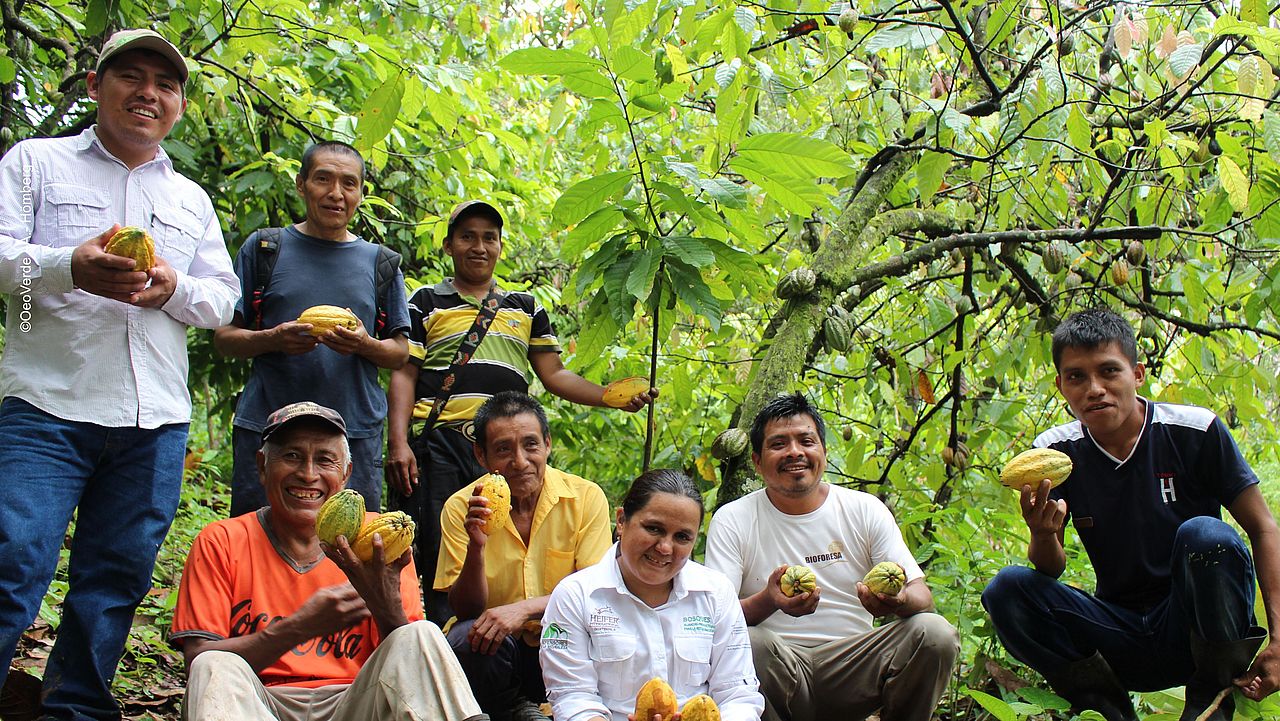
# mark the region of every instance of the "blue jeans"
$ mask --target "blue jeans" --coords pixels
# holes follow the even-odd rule
[[[1126,688],[1138,691],[1157,690],[1185,684],[1194,669],[1190,646],[1192,633],[1211,641],[1231,641],[1246,637],[1254,619],[1254,566],[1248,550],[1238,533],[1220,519],[1199,516],[1183,523],[1178,529],[1174,545],[1170,596],[1144,612],[1101,600],[1026,566],[1004,567],[983,592],[982,602],[1009,654],[1046,676],[1058,677],[1074,662],[1100,652]]]
[[[155,557],[175,514],[180,497],[187,424],[172,424],[157,429],[113,428],[56,418],[15,397],[0,402],[0,566],[0,681],[4,680],[20,637],[35,617],[55,572],[65,533],[75,512],[77,527],[70,551],[69,582],[55,644],[47,662],[43,692],[44,713],[54,719],[120,719],[120,711],[109,690],[138,604],[150,588]]]
[[[262,444],[262,433],[235,426],[233,432],[233,470],[231,488],[231,517],[255,511],[267,504],[266,494],[258,473],[256,455]],[[352,464],[352,473],[346,487],[357,491],[364,497],[367,511],[381,512],[383,473],[383,440],[380,432],[373,437],[349,439]]]

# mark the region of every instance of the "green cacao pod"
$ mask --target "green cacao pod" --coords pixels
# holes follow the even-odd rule
[[[1064,280],[1064,287],[1068,290],[1074,290],[1080,287],[1083,282],[1082,276],[1074,271],[1072,271],[1067,273]]]
[[[1131,266],[1140,266],[1144,262],[1146,255],[1146,248],[1142,241],[1135,240],[1130,242],[1126,248],[1126,258]]]
[[[128,226],[121,229],[115,233],[107,243],[104,249],[106,253],[119,256],[127,257],[135,261],[135,270],[146,271],[155,266],[155,252],[154,243],[150,235],[144,229]]]
[[[842,11],[838,17],[837,23],[840,30],[846,33],[852,33],[855,29],[860,19],[860,15],[858,9],[851,7]]]
[[[784,300],[800,297],[813,291],[816,286],[816,274],[809,268],[800,268],[792,271],[783,276],[778,283],[776,290],[777,297]]]
[[[835,353],[847,353],[853,348],[853,336],[856,329],[856,324],[852,315],[842,308],[836,306],[831,309],[824,321],[824,336],[827,346]]]
[[[306,309],[298,317],[297,322],[311,324],[313,328],[307,333],[317,337],[324,335],[334,328],[340,326],[354,331],[358,326],[358,318],[348,309],[330,305],[317,305]]]
[[[906,584],[906,573],[901,565],[892,561],[885,561],[874,566],[863,578],[863,582],[872,592],[892,596],[897,595]]]
[[[750,442],[748,433],[741,428],[733,427],[721,432],[714,440],[712,444],[712,455],[719,459],[724,460],[737,457],[746,452]]]
[[[705,694],[699,694],[688,700],[680,711],[682,721],[720,721],[721,715],[717,704],[711,697]]]
[[[411,546],[415,531],[415,523],[408,515],[400,511],[392,511],[375,517],[363,525],[352,547],[357,557],[366,562],[372,561],[374,548],[373,539],[376,533],[382,540],[384,561],[389,564],[398,559]]]
[[[1042,261],[1046,272],[1055,275],[1063,270],[1066,265],[1066,255],[1064,246],[1062,242],[1056,240],[1049,243],[1042,255]]]
[[[999,479],[1001,484],[1014,490],[1020,490],[1025,484],[1037,489],[1043,479],[1049,480],[1052,488],[1058,486],[1068,478],[1073,468],[1072,460],[1066,454],[1056,450],[1044,448],[1037,448],[1020,453],[1007,463],[1001,471]]]
[[[803,593],[812,592],[816,587],[816,576],[809,567],[802,565],[789,565],[782,575],[779,581],[780,590],[786,597],[793,597]]]
[[[1130,278],[1130,267],[1128,261],[1123,258],[1119,258],[1112,263],[1110,270],[1110,275],[1113,285],[1118,286],[1122,286],[1127,284]]]
[[[1152,316],[1144,316],[1141,323],[1140,330],[1140,336],[1147,338],[1156,338],[1160,332],[1160,325],[1158,320]]]
[[[338,536],[344,536],[349,544],[353,544],[363,524],[366,512],[365,500],[359,493],[351,489],[345,489],[329,497],[322,505],[316,516],[316,533],[321,541],[331,546],[335,545]]]

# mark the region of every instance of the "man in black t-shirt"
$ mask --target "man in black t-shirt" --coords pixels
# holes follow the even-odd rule
[[[1253,660],[1267,633],[1254,625],[1255,561],[1239,534],[1219,518],[1224,507],[1250,537],[1269,625],[1280,625],[1280,532],[1258,489],[1258,480],[1221,420],[1207,409],[1149,401],[1136,394],[1145,378],[1130,325],[1112,311],[1101,309],[1074,313],[1053,332],[1055,383],[1077,420],[1042,433],[1033,445],[1059,450],[1071,457],[1075,467],[1065,483],[1052,491],[1048,480],[1021,489],[1021,507],[1031,535],[1028,557],[1033,567],[1005,567],[985,589],[982,600],[1010,654],[1039,671],[1072,706],[1097,710],[1109,721],[1137,721],[1127,690],[1154,690],[1186,684],[1186,700],[1182,721],[1231,719],[1233,687],[1257,701],[1274,692],[1280,682],[1280,644],[1271,643]],[[1074,524],[1095,571],[1097,586],[1094,596],[1058,582],[1066,563],[1064,540],[1067,519]]]

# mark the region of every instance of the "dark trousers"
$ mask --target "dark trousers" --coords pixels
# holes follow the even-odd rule
[[[505,716],[521,698],[537,703],[545,701],[546,693],[542,678],[538,648],[530,646],[515,636],[508,636],[500,645],[496,653],[491,655],[472,651],[467,636],[474,622],[473,620],[456,622],[447,635],[447,639],[467,677],[481,710],[496,718]]]
[[[1174,545],[1170,596],[1146,612],[1103,601],[1028,567],[1005,567],[985,589],[981,600],[1009,654],[1047,676],[1060,676],[1071,663],[1100,652],[1126,688],[1138,691],[1157,690],[1185,684],[1194,669],[1190,646],[1192,634],[1211,641],[1232,641],[1246,637],[1254,619],[1254,566],[1247,548],[1237,532],[1219,519],[1198,516],[1183,523],[1178,529]]]
[[[419,486],[411,496],[405,496],[395,489],[389,488],[388,503],[390,508],[408,513],[417,525],[415,544],[415,563],[422,580],[426,618],[442,626],[453,615],[445,592],[434,591],[434,581],[440,547],[441,531],[440,517],[446,500],[454,493],[487,472],[475,459],[472,442],[460,432],[447,428],[437,428],[411,437],[410,444],[418,465]]]

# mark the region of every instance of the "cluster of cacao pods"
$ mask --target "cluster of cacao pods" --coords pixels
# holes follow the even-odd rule
[[[720,712],[715,701],[709,695],[699,694],[689,699],[681,709],[678,705],[678,699],[673,689],[665,680],[655,677],[646,682],[637,693],[636,704],[633,717],[638,721],[652,721],[655,714],[664,721],[670,721],[678,711],[682,721],[720,721]]]
[[[853,347],[854,335],[857,325],[853,315],[840,306],[831,306],[825,319],[823,325],[824,338],[827,346],[832,352],[841,354],[848,353]]]
[[[384,561],[389,564],[402,556],[412,543],[415,531],[415,523],[407,514],[399,511],[383,513],[365,522],[366,509],[363,497],[354,490],[344,489],[328,498],[317,513],[316,522],[316,533],[321,541],[331,546],[335,544],[339,536],[345,537],[356,556],[366,563],[373,559],[375,534],[381,537]]]

